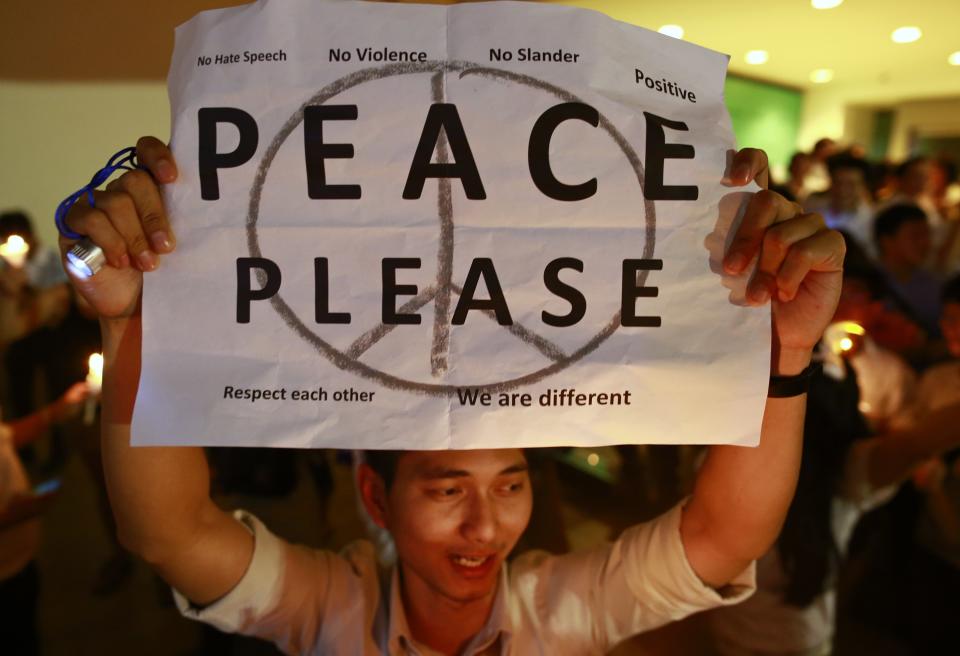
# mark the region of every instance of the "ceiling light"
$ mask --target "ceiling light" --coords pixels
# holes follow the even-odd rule
[[[755,65],[760,65],[766,63],[769,58],[767,51],[763,50],[751,50],[746,53],[745,60],[748,64]]]
[[[960,50],[951,54],[948,58],[949,64],[956,66],[960,66]]]
[[[920,39],[922,35],[920,28],[913,26],[906,26],[895,29],[891,35],[892,40],[897,43],[909,43],[914,42]]]
[[[659,33],[678,39],[682,39],[684,35],[684,30],[682,26],[671,24],[661,26],[658,30]]]
[[[834,71],[830,69],[816,69],[810,73],[809,80],[814,83],[823,84],[832,81],[834,77]]]
[[[829,9],[834,8],[842,4],[843,0],[811,0],[811,4],[814,9]]]

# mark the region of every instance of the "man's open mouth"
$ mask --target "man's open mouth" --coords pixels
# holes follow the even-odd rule
[[[471,556],[453,555],[451,558],[455,564],[461,567],[474,568],[478,568],[486,564],[488,560],[492,559],[493,555],[481,556]]]

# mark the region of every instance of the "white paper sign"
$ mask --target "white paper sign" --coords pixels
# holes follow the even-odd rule
[[[137,445],[172,444],[421,449],[648,443],[757,443],[769,371],[769,310],[740,307],[745,281],[723,278],[719,264],[729,230],[748,193],[721,184],[734,141],[722,96],[726,56],[582,9],[508,2],[439,6],[289,0],[204,12],[178,29],[169,82],[179,180],[165,190],[179,248],[145,279],[143,369],[132,432]]]

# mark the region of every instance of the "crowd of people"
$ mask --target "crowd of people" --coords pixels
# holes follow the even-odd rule
[[[848,617],[882,626],[918,654],[950,652],[950,619],[960,612],[953,591],[960,589],[960,499],[957,493],[960,429],[934,415],[960,402],[960,192],[956,164],[948,157],[913,157],[898,164],[869,162],[860,147],[841,148],[830,139],[821,139],[810,153],[798,152],[791,158],[788,180],[774,187],[808,211],[822,214],[828,226],[843,233],[847,248],[842,292],[834,318],[817,350],[824,366],[811,388],[805,424],[804,455],[797,492],[776,549],[761,561],[759,592],[741,607],[717,613],[711,625],[724,653],[828,653],[838,624],[838,588]],[[870,510],[869,520],[858,521]]]
[[[619,479],[597,494],[604,508],[584,499],[578,474],[564,475],[569,449],[430,454],[375,452],[363,454],[261,449],[131,449],[127,440],[140,359],[120,337],[139,333],[136,295],[116,314],[88,284],[71,284],[55,248],[40,243],[27,216],[17,211],[0,215],[0,242],[22,238],[25,259],[0,262],[0,349],[4,364],[0,448],[0,653],[41,654],[37,619],[39,522],[58,495],[58,475],[73,457],[82,459],[111,542],[89,594],[109,597],[126,585],[139,556],[173,587],[179,612],[208,624],[197,654],[276,653],[262,638],[291,653],[563,653],[605,653],[627,638],[698,612],[688,623],[703,635],[693,648],[673,643],[668,653],[819,655],[842,651],[844,626],[856,620],[904,646],[906,653],[943,653],[960,608],[960,267],[960,190],[955,163],[917,156],[896,166],[868,162],[860,149],[825,140],[790,160],[789,179],[762,198],[802,231],[809,276],[838,276],[844,248],[823,225],[842,234],[846,257],[836,295],[825,277],[807,299],[796,287],[780,300],[830,311],[821,318],[812,309],[798,325],[816,333],[800,348],[775,333],[774,374],[792,377],[811,372],[805,410],[792,398],[768,400],[761,448],[619,447]],[[267,531],[271,509],[283,505],[304,474],[319,500],[320,543],[294,548],[294,536]],[[564,520],[572,506],[607,522],[613,544],[572,555]],[[140,141],[141,160],[154,167],[150,188],[122,182],[109,193],[130,193],[141,207],[173,173],[171,154],[154,140]],[[366,524],[371,542],[352,543],[340,556],[316,549],[331,546],[329,515],[356,512]],[[99,383],[90,384],[88,357],[102,350],[113,369],[100,412]],[[357,503],[348,508],[328,508],[336,480],[353,482]],[[765,164],[741,151],[747,171],[735,184],[766,178]],[[70,215],[74,230],[91,229],[92,212],[81,205]],[[141,222],[135,213],[108,218],[124,235]],[[148,275],[133,253],[120,266]],[[160,257],[175,246],[169,238],[153,254]],[[659,653],[640,645],[616,653]],[[226,514],[239,500],[251,513]],[[779,263],[798,247],[785,243]]]

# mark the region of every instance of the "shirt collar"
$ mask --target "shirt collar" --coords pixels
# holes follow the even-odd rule
[[[470,656],[481,653],[499,640],[499,654],[506,654],[512,634],[507,613],[507,605],[508,583],[507,566],[505,562],[501,568],[497,590],[488,620],[478,633],[474,636],[463,651],[464,656]],[[400,590],[399,566],[394,566],[390,580],[389,605],[388,651],[390,655],[412,655],[421,656],[422,652],[412,637],[407,620]]]

